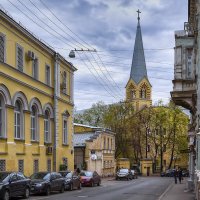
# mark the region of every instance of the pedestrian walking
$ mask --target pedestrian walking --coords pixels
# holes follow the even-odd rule
[[[181,183],[181,181],[183,176],[181,168],[179,168],[178,173],[178,177],[180,185]]]
[[[177,169],[174,169],[174,176],[175,184],[177,184],[177,181],[178,173]]]

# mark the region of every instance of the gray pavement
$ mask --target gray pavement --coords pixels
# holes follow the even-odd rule
[[[160,197],[159,200],[193,200],[195,199],[195,195],[194,192],[190,191],[187,190],[187,178],[184,178],[183,182],[181,184],[177,183],[178,184],[173,183],[169,185],[169,186],[165,191]]]

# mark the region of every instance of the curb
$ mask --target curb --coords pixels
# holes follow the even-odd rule
[[[158,199],[158,200],[162,200],[165,195],[167,194],[170,189],[172,189],[172,188],[174,185],[174,183],[171,183],[167,188],[161,195]]]

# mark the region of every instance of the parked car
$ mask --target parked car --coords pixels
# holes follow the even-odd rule
[[[128,169],[122,168],[121,170],[120,168],[116,174],[116,180],[119,180],[124,179],[128,180],[132,179],[132,175],[130,170]]]
[[[35,173],[30,177],[31,181],[31,193],[38,194],[44,193],[47,195],[48,195],[52,192],[50,191],[59,191],[62,193],[64,192],[65,188],[65,180],[61,175],[60,173],[54,172],[37,172],[39,173]]]
[[[62,173],[61,171],[61,175],[65,178],[65,190],[70,190],[71,192],[74,188],[79,189],[81,189],[81,185],[80,176],[75,172],[70,172],[66,173],[68,172],[64,173],[64,172]]]
[[[131,173],[131,179],[137,179],[138,178],[138,174],[137,170],[132,170],[130,171]]]
[[[0,172],[0,199],[7,200],[8,200],[12,197],[15,197],[22,196],[27,199],[28,197],[29,199],[30,191],[30,179],[27,178],[23,173],[19,172]]]
[[[101,178],[97,172],[95,171],[91,172],[93,171],[81,171],[79,175],[80,175],[81,185],[84,186],[88,186],[88,185],[92,187],[96,184],[98,185],[96,186],[100,186],[101,182]]]

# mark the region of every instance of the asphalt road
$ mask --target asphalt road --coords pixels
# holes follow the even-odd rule
[[[56,193],[52,194],[49,196],[31,196],[30,200],[40,200],[44,199],[49,200],[79,200],[83,199],[98,200],[157,200],[163,194],[170,184],[174,181],[173,178],[159,177],[138,177],[140,178],[129,181],[118,181],[109,179],[105,180],[102,180],[102,182],[101,186],[89,187],[84,187],[80,190],[66,191],[65,193],[59,194],[61,193]]]

